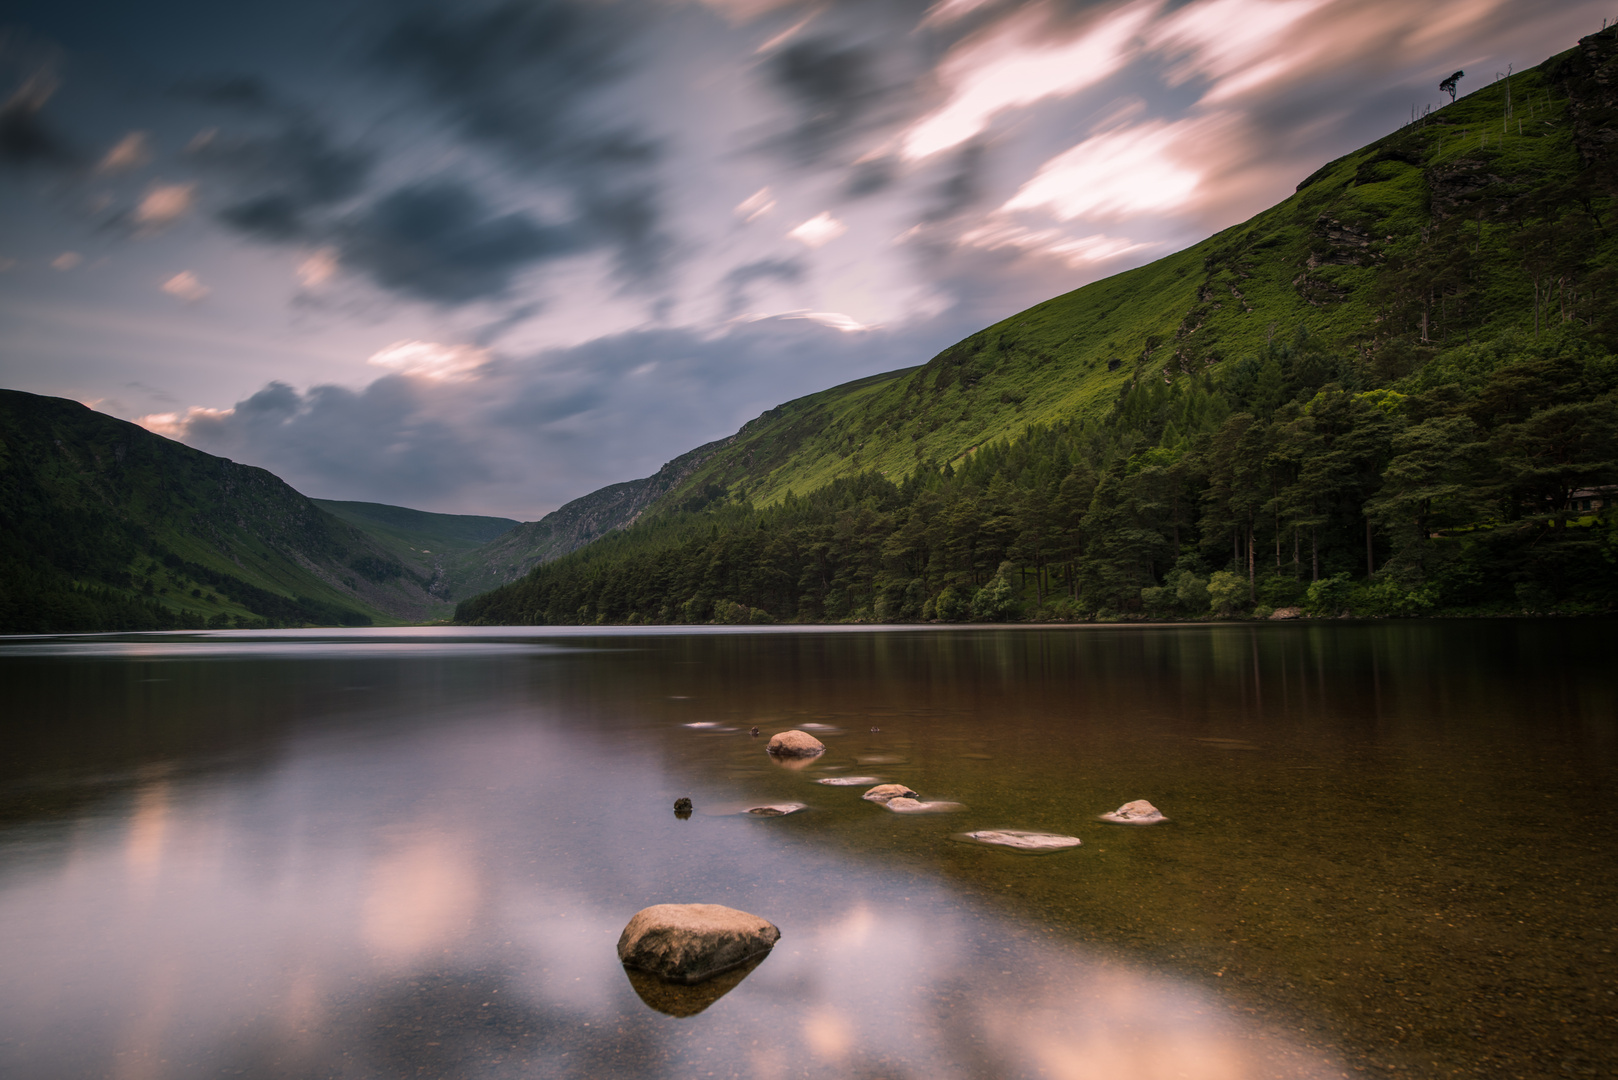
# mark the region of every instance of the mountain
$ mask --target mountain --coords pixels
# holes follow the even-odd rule
[[[535,522],[521,524],[462,558],[445,576],[443,594],[461,599],[518,579],[534,567],[572,552],[615,530],[632,525],[646,509],[680,486],[699,468],[737,437],[733,436],[701,446],[670,461],[651,477],[610,485],[568,503]],[[708,492],[708,498],[729,498],[726,491]]]
[[[1618,599],[1618,516],[1605,511],[1618,486],[1618,304],[1618,31],[1606,29],[1537,68],[1494,83],[1314,172],[1282,203],[1179,253],[1042,303],[971,336],[917,368],[862,380],[773,408],[721,443],[628,526],[458,609],[457,619],[485,622],[669,621],[1044,616],[1231,611],[1305,603],[1321,612],[1603,610]]]
[[[450,616],[454,602],[480,590],[468,587],[468,581],[477,584],[482,550],[522,525],[514,519],[482,516],[440,514],[383,504],[312,499],[313,504],[368,535],[409,575],[422,583],[428,599],[423,617],[433,619]]]
[[[279,625],[349,625],[420,620],[434,604],[429,577],[403,564],[389,545],[324,510],[267,471],[208,455],[68,400],[0,390],[0,568],[0,633]]]

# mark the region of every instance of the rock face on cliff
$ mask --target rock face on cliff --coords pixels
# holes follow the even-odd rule
[[[760,917],[722,905],[704,904],[659,904],[641,910],[628,922],[617,944],[618,957],[625,966],[669,982],[694,984],[741,966],[768,953],[781,936],[778,928]]]

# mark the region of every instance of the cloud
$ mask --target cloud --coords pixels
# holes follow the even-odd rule
[[[343,146],[323,124],[279,106],[270,131],[245,134],[222,134],[216,131],[200,134],[187,149],[190,157],[199,166],[228,181],[231,197],[218,216],[228,226],[261,239],[284,242],[320,230],[327,220],[321,214],[361,193],[374,165],[374,154],[364,146]],[[270,109],[265,91],[253,90],[254,112]]]
[[[723,316],[728,319],[739,315],[748,307],[751,301],[749,286],[758,281],[773,281],[785,284],[797,284],[803,281],[806,273],[804,263],[795,259],[772,259],[759,260],[738,266],[727,273],[723,279],[721,286],[724,299]]]
[[[227,409],[196,409],[143,418],[145,424],[206,451],[268,468],[308,495],[388,502],[450,512],[493,513],[533,520],[561,503],[611,483],[650,475],[672,456],[732,432],[765,409],[797,396],[876,371],[918,361],[952,340],[957,331],[931,329],[920,338],[862,326],[839,313],[804,312],[737,323],[719,335],[691,330],[641,330],[605,337],[574,347],[513,357],[461,345],[406,342],[382,350],[391,370],[360,389],[326,385],[300,390],[279,381]],[[458,377],[445,379],[410,358],[447,356]]]
[[[162,291],[187,303],[195,303],[209,295],[211,290],[206,286],[190,271],[183,271],[166,280],[161,287]]]
[[[769,187],[765,186],[734,207],[733,213],[745,223],[750,223],[758,218],[767,214],[777,205]]]
[[[64,251],[53,258],[50,264],[53,269],[64,272],[73,270],[81,264],[83,258],[79,253],[71,251]]]
[[[531,3],[502,3],[479,11],[454,13],[423,6],[403,14],[384,35],[373,56],[382,71],[406,81],[460,137],[500,153],[531,189],[554,189],[572,202],[572,240],[577,247],[612,247],[614,272],[624,284],[640,286],[658,282],[676,248],[664,225],[661,193],[652,174],[662,154],[658,145],[601,103],[601,94],[631,69],[624,55],[631,36],[608,6],[559,0],[537,0]],[[642,37],[656,8],[640,9]]]
[[[134,211],[132,217],[137,226],[158,227],[169,224],[183,216],[191,208],[195,184],[186,183],[182,184],[155,184],[151,186]]]
[[[497,213],[469,189],[446,179],[407,185],[387,194],[342,224],[334,234],[341,264],[364,271],[387,289],[448,306],[507,294],[517,274],[534,263],[574,253],[580,248],[570,230],[543,225],[523,212]]]
[[[396,342],[380,350],[367,359],[368,364],[389,369],[401,375],[412,375],[438,381],[461,381],[475,377],[477,370],[487,363],[491,356],[489,350],[468,345],[443,345],[436,343],[410,340]]]
[[[902,154],[912,161],[955,147],[983,132],[995,116],[1009,109],[1022,108],[1049,97],[1070,96],[1115,74],[1139,51],[1138,35],[1161,4],[1148,0],[1107,13],[1070,40],[1051,43],[1047,12],[1034,5],[1001,23],[984,36],[970,39],[943,61],[939,74],[949,93],[944,106],[915,123],[902,137]]]
[[[40,70],[24,79],[22,83],[0,107],[0,164],[13,167],[41,165],[65,168],[76,163],[78,155],[61,136],[43,123],[39,114],[57,89],[58,81],[48,70]]]
[[[962,233],[960,243],[992,251],[1009,249],[1055,258],[1076,269],[1107,261],[1160,245],[1098,234],[1074,238],[1060,229],[1033,229],[1012,223],[992,221]]]
[[[821,213],[799,225],[787,233],[788,237],[797,240],[812,249],[819,248],[843,235],[847,232],[847,226],[841,221],[832,216],[828,210]]]
[[[1050,160],[1000,209],[1005,212],[1041,208],[1060,220],[1119,217],[1136,213],[1170,211],[1183,207],[1197,189],[1202,175],[1175,151],[1195,142],[1196,135],[1206,134],[1206,125],[1194,119],[1173,122],[1151,121],[1090,137]]]
[[[339,269],[338,254],[336,248],[327,246],[317,249],[299,264],[296,275],[300,285],[306,289],[318,288],[335,276]]]
[[[127,134],[106,153],[96,167],[97,172],[109,174],[135,170],[147,163],[151,157],[149,133],[142,131],[132,131]]]
[[[795,107],[795,120],[790,129],[770,139],[773,144],[786,149],[799,164],[816,164],[829,158],[849,140],[860,133],[865,120],[886,95],[878,84],[874,51],[864,47],[840,43],[829,37],[812,37],[788,45],[772,53],[764,66],[770,81]]]

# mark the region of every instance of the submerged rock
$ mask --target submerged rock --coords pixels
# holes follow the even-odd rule
[[[960,834],[959,838],[972,842],[1026,852],[1039,853],[1070,849],[1081,845],[1080,838],[1058,834],[1018,830],[981,830]]]
[[[923,801],[913,798],[901,796],[889,799],[884,804],[888,810],[900,813],[948,813],[966,809],[965,805],[956,802],[940,801]]]
[[[661,904],[642,909],[626,925],[617,944],[617,955],[624,966],[672,983],[696,984],[765,956],[780,938],[779,928],[755,915],[717,904]]]
[[[772,735],[766,749],[768,753],[782,757],[810,757],[817,756],[825,752],[826,748],[817,738],[799,730],[791,730]]]
[[[872,788],[863,794],[862,798],[866,800],[881,803],[886,803],[894,798],[903,797],[914,799],[918,794],[903,784],[881,784]]]
[[[855,776],[851,777],[833,777],[818,779],[816,783],[829,786],[857,786],[880,783],[880,779],[876,777],[864,776]]]
[[[765,817],[784,816],[807,809],[807,804],[795,803],[764,804],[747,808],[743,813],[754,816]]]
[[[1115,811],[1099,815],[1100,820],[1116,823],[1140,825],[1159,823],[1169,820],[1155,806],[1146,800],[1136,800],[1125,804]]]

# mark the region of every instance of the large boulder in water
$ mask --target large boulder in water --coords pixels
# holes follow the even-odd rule
[[[1125,804],[1115,811],[1098,815],[1101,820],[1122,824],[1140,825],[1160,823],[1169,820],[1155,806],[1146,800],[1136,800]]]
[[[694,984],[744,965],[767,954],[781,937],[778,928],[760,917],[722,905],[704,904],[659,904],[641,910],[627,923],[616,948],[622,965],[674,983]]]
[[[819,740],[803,731],[795,729],[773,735],[766,748],[768,753],[780,757],[810,757],[817,756],[825,752],[826,748]]]

